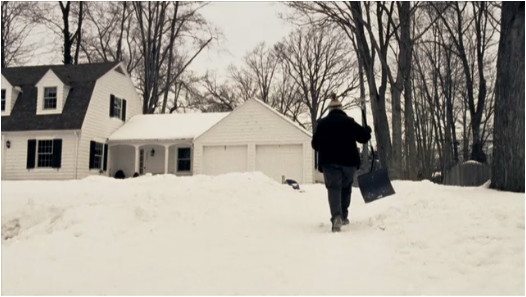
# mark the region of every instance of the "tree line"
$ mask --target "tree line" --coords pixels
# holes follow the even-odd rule
[[[509,162],[516,162],[521,169],[514,174],[522,178],[522,192],[524,190],[524,97],[501,94],[512,81],[499,79],[509,73],[500,68],[512,68],[524,63],[524,51],[513,61],[503,62],[503,52],[516,49],[517,42],[508,41],[512,46],[503,45],[503,38],[522,39],[517,21],[524,27],[524,5],[519,3],[481,2],[284,2],[294,13],[283,16],[296,25],[296,29],[277,44],[261,43],[246,54],[242,64],[229,68],[227,77],[219,78],[212,72],[200,77],[189,71],[188,67],[199,54],[219,41],[221,34],[198,13],[207,4],[202,2],[62,2],[55,3],[2,2],[2,67],[19,63],[24,55],[23,38],[35,23],[46,25],[63,41],[63,64],[122,60],[136,83],[143,100],[143,113],[181,112],[190,109],[206,111],[229,111],[250,98],[259,98],[308,130],[314,131],[317,120],[326,113],[329,95],[333,91],[346,107],[371,108],[376,146],[381,164],[388,167],[392,178],[413,179],[432,178],[438,171],[442,174],[460,161],[473,160],[485,163],[501,158],[492,153],[503,147],[515,147],[514,156]],[[500,127],[499,118],[518,120],[522,130],[502,138],[512,128]],[[505,24],[512,24],[512,29],[505,30]],[[512,78],[524,80],[523,74]],[[510,145],[521,140],[523,145]]]

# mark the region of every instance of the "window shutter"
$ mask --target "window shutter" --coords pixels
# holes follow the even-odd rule
[[[30,169],[35,168],[36,141],[35,139],[32,139],[28,140],[27,161],[27,169]]]
[[[103,170],[106,171],[107,169],[107,162],[108,156],[107,158],[108,150],[108,146],[106,143],[104,146],[104,155],[103,166]]]
[[[89,169],[93,169],[94,167],[94,157],[95,147],[96,143],[94,141],[90,141],[90,147],[89,164]]]
[[[61,168],[62,147],[62,139],[54,139],[53,142],[53,152],[52,167],[55,168]]]
[[[126,121],[126,100],[122,99],[122,110],[121,119],[124,121]]]
[[[110,117],[113,117],[114,115],[114,111],[115,97],[114,95],[110,95]]]

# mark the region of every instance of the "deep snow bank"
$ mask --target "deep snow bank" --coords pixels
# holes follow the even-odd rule
[[[302,185],[303,193],[276,182],[257,172],[209,177],[147,176],[124,180],[96,177],[75,181],[2,181],[2,226],[18,230],[12,238],[2,241],[2,294],[40,295],[44,294],[109,295],[369,295],[524,295],[524,195],[494,191],[484,187],[468,188],[438,186],[427,181],[419,182],[394,181],[397,195],[366,205],[355,187],[351,207],[351,225],[339,234],[331,234],[326,191],[322,185]]]

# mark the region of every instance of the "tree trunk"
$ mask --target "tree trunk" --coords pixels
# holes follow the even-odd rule
[[[524,73],[525,61],[525,41],[524,37],[525,25],[524,16],[525,18],[524,2],[502,2],[501,32],[499,46],[497,68],[497,88],[495,104],[494,131],[494,159],[492,163],[492,178],[491,187],[508,191],[525,192],[525,174],[524,153],[525,133],[524,129],[525,77]]]
[[[74,64],[78,64],[78,60],[81,47],[82,37],[82,31],[83,11],[83,1],[79,2],[79,8],[78,25],[77,30],[75,35],[76,41],[76,47],[74,59]]]
[[[390,165],[391,157],[391,144],[389,124],[386,113],[385,100],[385,89],[378,91],[375,80],[375,76],[374,65],[370,50],[365,35],[362,15],[361,2],[350,2],[351,10],[356,29],[355,31],[356,37],[356,41],[359,53],[358,55],[364,68],[367,79],[369,89],[369,93],[373,115],[374,128],[377,144],[377,149],[382,166],[386,166]]]
[[[2,31],[1,38],[1,67],[2,69],[6,67],[7,66],[6,59],[6,50],[7,52],[6,45],[6,40],[5,36],[7,36],[6,32],[8,24],[7,17],[8,2],[4,0],[1,4],[1,9],[2,7],[1,14],[1,33]]]
[[[61,7],[63,23],[63,57],[64,57],[63,61],[64,65],[72,64],[73,60],[71,53],[72,42],[71,41],[71,34],[69,30],[69,20],[70,4],[72,4],[68,1],[65,7],[62,2],[59,2]]]
[[[399,42],[400,50],[399,68],[402,79],[404,92],[404,115],[406,168],[405,172],[407,172],[406,178],[413,180],[416,179],[419,171],[417,164],[417,155],[415,139],[414,121],[414,117],[412,97],[411,70],[412,60],[413,42],[411,38],[411,25],[410,2],[405,1],[398,4],[400,20],[400,38]]]

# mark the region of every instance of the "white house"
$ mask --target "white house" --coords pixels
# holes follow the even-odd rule
[[[114,176],[121,170],[125,177],[147,173],[184,175],[203,174],[212,175],[233,172],[261,171],[279,182],[286,177],[304,183],[313,183],[314,163],[314,153],[310,145],[312,135],[307,131],[259,100],[249,100],[230,113],[193,113],[189,114],[141,115],[141,99],[137,93],[129,76],[120,63],[100,63],[98,64],[46,66],[7,68],[2,70],[2,179],[77,179],[92,175]]]
[[[153,173],[170,173],[180,175],[204,174],[213,175],[234,172],[260,171],[280,182],[285,177],[304,183],[313,183],[314,153],[310,145],[311,134],[261,101],[253,99],[246,102],[230,113],[205,113],[154,115],[137,115],[109,137],[110,173],[114,174],[121,169],[126,177],[136,174]]]
[[[108,175],[108,137],[134,115],[141,113],[141,101],[125,68],[119,62],[94,64],[41,66],[8,68],[2,69],[1,101],[2,179],[75,179],[94,174]]]

